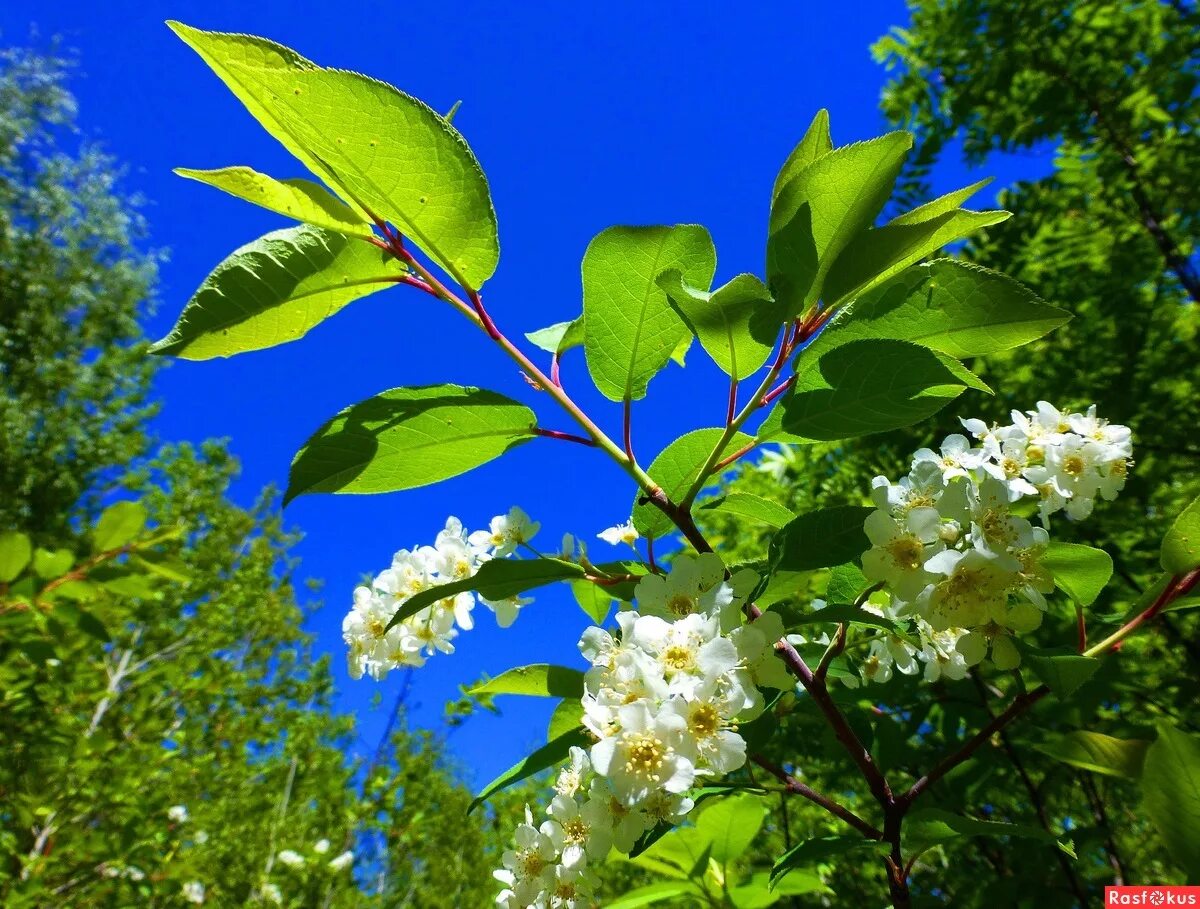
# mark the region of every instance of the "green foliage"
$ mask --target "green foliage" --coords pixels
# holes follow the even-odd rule
[[[353,72],[321,67],[279,44],[250,36],[201,31],[173,21],[169,26],[208,64],[266,130],[353,207],[396,225],[450,273],[477,289],[494,273],[499,255],[496,221],[485,176],[463,138],[447,121],[423,103],[385,83]]]
[[[796,517],[789,509],[761,496],[735,492],[710,499],[701,506],[702,510],[715,511],[775,529],[782,527]]]
[[[375,493],[415,488],[461,474],[500,455],[534,436],[535,418],[532,410],[504,396],[482,389],[452,385],[395,388],[344,409],[317,431],[297,454],[291,468],[285,503],[301,495],[314,492]]]
[[[1161,565],[1169,573],[1182,575],[1200,566],[1200,497],[1190,503],[1179,515],[1172,524],[1163,539],[1161,554]]]
[[[781,528],[770,540],[769,563],[772,572],[796,572],[842,564],[858,557],[870,545],[863,529],[863,522],[873,509],[857,506],[841,506],[818,510],[800,515]]]
[[[188,303],[171,333],[152,346],[151,352],[198,360],[262,349],[298,339],[352,301],[390,286],[407,273],[407,268],[371,244],[321,228],[304,226],[275,231],[233,252],[207,277]]]
[[[1076,730],[1038,745],[1038,750],[1061,762],[1093,772],[1113,776],[1135,779],[1140,776],[1149,742],[1141,739],[1127,740],[1084,730]]]
[[[587,733],[581,728],[571,727],[552,738],[544,745],[498,776],[481,789],[471,802],[469,810],[473,810],[494,795],[536,774],[562,763],[567,757],[571,748],[584,746],[591,741]]]
[[[1048,545],[1042,564],[1053,574],[1056,585],[1081,606],[1089,606],[1094,603],[1110,580],[1113,569],[1113,560],[1105,551],[1084,545],[1055,541]]]
[[[485,681],[469,690],[471,695],[490,694],[510,694],[579,699],[583,693],[583,680],[581,672],[573,668],[543,664],[535,664],[508,670],[496,677]]]
[[[304,179],[292,179],[280,181],[244,166],[237,166],[213,170],[200,170],[177,167],[174,172],[180,176],[218,188],[236,197],[310,225],[350,236],[371,240],[375,235],[369,220],[330,194],[318,184]]]
[[[1143,802],[1145,810],[1167,850],[1192,880],[1200,873],[1200,844],[1195,835],[1197,818],[1200,814],[1200,739],[1164,724],[1158,727],[1158,737],[1146,752],[1142,781]]]
[[[602,232],[590,242],[583,260],[584,345],[589,372],[598,390],[613,401],[631,401],[645,397],[649,381],[664,367],[680,343],[686,339],[688,328],[669,304],[666,293],[656,284],[659,274],[675,269],[689,285],[709,287],[716,268],[716,254],[707,230],[696,225],[676,225],[672,227],[614,227]]]

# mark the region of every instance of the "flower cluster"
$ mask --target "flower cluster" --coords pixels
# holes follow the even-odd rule
[[[492,518],[489,529],[469,533],[457,518],[450,517],[432,545],[396,552],[390,567],[379,573],[369,584],[355,588],[353,607],[343,621],[343,638],[347,645],[350,676],[358,679],[365,673],[379,681],[391,670],[403,666],[419,667],[435,652],[452,653],[459,630],[473,629],[472,612],[478,600],[494,612],[501,627],[511,626],[520,608],[532,601],[518,596],[494,602],[467,591],[448,597],[427,607],[389,628],[391,619],[403,603],[418,592],[471,577],[486,560],[511,556],[520,546],[529,542],[540,528],[520,508],[514,507],[505,515]]]
[[[1034,630],[1041,622],[1055,580],[1042,562],[1046,550],[1050,515],[1062,510],[1074,521],[1090,515],[1097,496],[1112,501],[1124,485],[1132,454],[1130,430],[1098,418],[1093,405],[1086,413],[1065,413],[1042,401],[1033,412],[1013,412],[1010,425],[988,425],[977,419],[960,421],[975,441],[957,433],[946,438],[937,452],[924,448],[915,453],[910,473],[896,483],[876,476],[871,495],[877,508],[864,523],[871,547],[861,558],[866,579],[882,585],[889,601],[877,609],[893,619],[915,618],[917,639],[895,633],[877,638],[861,671],[866,680],[887,681],[894,669],[913,675],[924,662],[926,678],[959,678],[989,655],[998,668],[1013,668],[1021,661],[1010,635]],[[1027,499],[1036,500],[1041,527],[1018,513]]]
[[[710,553],[694,558],[682,555],[675,559],[669,575],[648,574],[636,587],[637,609],[617,613],[615,632],[592,626],[583,634],[578,648],[591,665],[584,676],[583,724],[595,740],[587,751],[576,747],[558,777],[545,821],[537,825],[529,809],[496,876],[506,887],[496,902],[502,907],[591,907],[595,880],[589,869],[613,848],[628,853],[641,835],[661,822],[677,823],[694,807],[688,791],[703,778],[721,776],[744,765],[747,747],[736,726],[760,713],[764,705],[760,687],[792,688],[793,683],[771,645],[784,635],[781,619],[768,613],[749,624],[741,624],[740,607],[759,579],[753,571],[738,572],[728,579],[721,558]]]

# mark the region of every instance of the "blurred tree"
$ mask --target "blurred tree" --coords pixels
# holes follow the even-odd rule
[[[509,835],[482,812],[467,820],[468,794],[438,735],[410,730],[398,701],[386,739],[365,767],[346,758],[356,740],[352,719],[332,713],[329,665],[314,657],[294,588],[293,535],[283,528],[270,489],[248,510],[226,496],[236,465],[222,445],[168,446],[153,453],[147,429],[152,369],[136,320],[153,292],[155,257],[136,251],[142,223],[118,190],[118,168],[96,148],[70,149],[75,114],[62,59],[10,50],[0,56],[0,490],[0,530],[5,541],[32,539],[32,559],[18,577],[0,577],[0,903],[7,907],[235,905],[452,907],[486,905],[495,891],[491,875]],[[99,506],[115,499],[139,504],[154,551],[121,541],[100,554]]]

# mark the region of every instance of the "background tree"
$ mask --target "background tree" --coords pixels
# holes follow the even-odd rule
[[[154,290],[154,256],[139,252],[141,218],[119,191],[119,168],[94,146],[73,147],[74,108],[61,58],[8,50],[0,59],[0,486],[0,738],[0,901],[6,906],[174,906],[204,900],[210,905],[375,906],[447,907],[486,904],[493,890],[490,871],[506,836],[482,813],[466,818],[468,793],[438,734],[409,730],[399,701],[385,739],[365,764],[347,759],[359,747],[351,718],[332,713],[329,666],[312,654],[294,584],[293,535],[282,527],[271,489],[249,510],[231,502],[226,492],[237,465],[221,445],[153,447],[145,421],[153,411],[149,384],[153,370],[137,322]],[[98,519],[101,508],[115,499],[125,503]],[[22,544],[30,558],[11,561]]]

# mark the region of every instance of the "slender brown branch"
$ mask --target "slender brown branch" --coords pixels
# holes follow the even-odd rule
[[[816,804],[873,840],[882,840],[883,833],[863,819],[832,799],[814,790],[795,778],[763,756],[751,755],[750,760],[783,782],[787,791],[801,796]]]
[[[559,431],[540,428],[536,428],[532,431],[538,436],[574,442],[580,444],[591,447],[598,447],[595,440],[585,437],[569,433]]]

